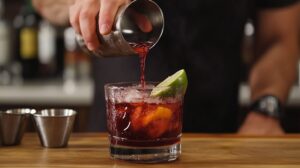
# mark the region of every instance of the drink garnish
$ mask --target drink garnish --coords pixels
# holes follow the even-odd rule
[[[168,77],[160,83],[155,87],[153,89],[150,95],[152,97],[159,97],[174,96],[179,93],[184,94],[185,94],[187,88],[188,82],[186,73],[184,69],[181,69],[172,75]]]

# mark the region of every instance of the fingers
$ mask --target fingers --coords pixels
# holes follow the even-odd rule
[[[147,33],[152,31],[153,28],[151,23],[147,16],[143,14],[137,12],[133,10],[132,11],[131,9],[130,14],[134,19],[138,26],[142,31]]]
[[[69,12],[70,17],[69,18],[72,26],[76,32],[76,33],[81,34],[84,40],[86,45],[89,50],[96,50],[99,46],[100,45],[96,34],[96,22],[95,17],[97,14],[99,10],[100,6],[99,0],[90,0],[86,1],[78,0],[70,7]]]
[[[79,6],[73,5],[69,8],[69,20],[71,25],[75,31],[76,33],[81,34],[79,24]]]
[[[79,23],[81,34],[84,39],[87,46],[89,50],[93,50],[97,49],[98,46],[99,48],[99,42],[96,33],[96,22],[95,17],[98,11],[96,7],[94,6],[88,6],[84,5],[80,12],[79,21]]]
[[[111,30],[113,22],[114,22],[115,16],[119,7],[124,3],[125,3],[125,1],[123,2],[119,0],[102,0],[101,3],[100,11],[99,16],[99,27],[100,33],[104,35],[109,33]]]
[[[81,34],[84,40],[86,45],[89,50],[93,50],[97,49],[100,45],[96,34],[96,21],[95,17],[99,11],[99,29],[100,33],[104,35],[110,33],[118,8],[122,5],[129,2],[129,0],[75,0],[73,5],[69,9],[69,17],[70,23],[76,32],[76,33]]]

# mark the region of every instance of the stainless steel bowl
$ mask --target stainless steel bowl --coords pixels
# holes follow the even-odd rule
[[[71,109],[45,109],[33,114],[36,126],[40,141],[42,146],[52,148],[66,147],[68,145],[68,141],[74,124],[75,118],[77,112]]]
[[[11,109],[4,111],[0,112],[0,138],[2,142],[2,145],[16,145],[20,144],[25,130],[27,125],[28,119],[30,115],[35,113],[36,111],[33,109]]]

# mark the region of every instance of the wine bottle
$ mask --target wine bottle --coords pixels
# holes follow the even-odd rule
[[[11,79],[11,75],[9,71],[9,64],[11,55],[10,50],[11,49],[10,44],[10,32],[9,25],[4,16],[5,8],[4,0],[0,0],[0,52],[0,83],[1,85],[5,85],[9,84]]]
[[[24,5],[21,10],[19,14],[16,17],[14,21],[14,26],[16,30],[16,39],[15,43],[16,43],[17,52],[16,54],[18,59],[21,63],[22,69],[22,75],[25,80],[37,78],[39,65],[38,58],[38,27],[39,17],[32,7],[31,0],[24,0]]]
[[[54,76],[56,72],[56,58],[57,54],[56,41],[56,31],[55,27],[45,20],[44,20],[40,22],[38,34],[38,55],[40,66],[40,76],[44,78],[49,78]]]

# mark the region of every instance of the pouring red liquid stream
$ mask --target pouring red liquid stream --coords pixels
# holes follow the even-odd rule
[[[132,43],[130,44],[131,46],[139,56],[140,62],[140,81],[142,88],[144,88],[146,83],[145,80],[145,64],[146,58],[148,54],[150,48],[152,44],[152,42],[143,42],[141,43]]]

